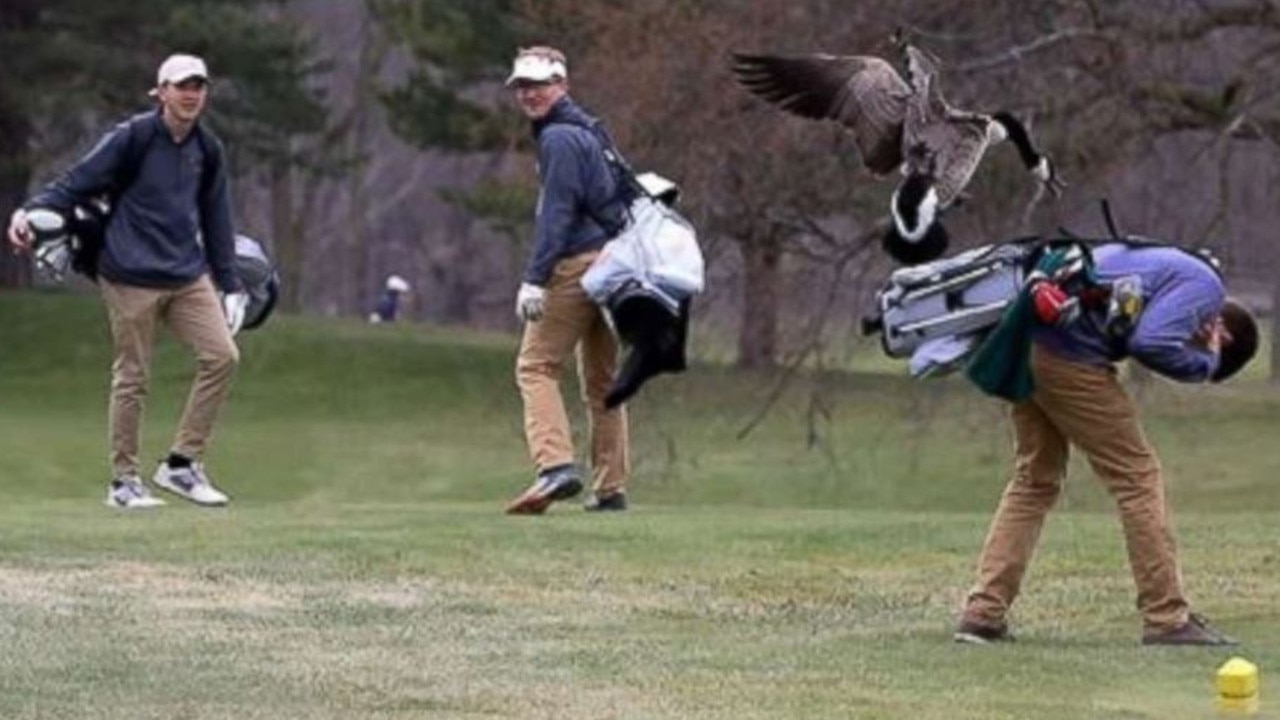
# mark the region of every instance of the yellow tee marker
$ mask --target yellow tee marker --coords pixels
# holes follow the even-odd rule
[[[1257,712],[1259,707],[1258,693],[1259,689],[1258,669],[1255,664],[1241,657],[1232,657],[1219,668],[1216,674],[1217,706],[1222,713],[1236,715],[1251,715]]]

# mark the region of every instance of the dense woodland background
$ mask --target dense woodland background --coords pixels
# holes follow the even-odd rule
[[[862,171],[850,140],[837,126],[792,118],[740,92],[728,72],[732,51],[893,55],[890,34],[900,26],[944,62],[942,83],[951,102],[973,110],[1010,110],[1030,118],[1039,143],[1054,157],[1070,186],[1061,202],[1026,212],[1034,187],[1009,146],[994,151],[971,185],[972,201],[947,219],[960,247],[1066,226],[1080,233],[1104,234],[1097,200],[1109,197],[1123,230],[1211,249],[1225,259],[1234,290],[1268,313],[1280,288],[1280,0],[991,0],[979,4],[960,0],[354,0],[3,0],[0,11],[0,209],[5,217],[38,184],[48,180],[124,114],[145,108],[156,65],[172,50],[203,54],[215,78],[210,122],[232,150],[239,230],[268,242],[282,265],[289,310],[336,316],[368,313],[384,276],[395,271],[413,283],[412,319],[496,329],[514,328],[511,306],[525,254],[536,184],[528,128],[501,85],[515,47],[548,42],[567,51],[574,98],[604,117],[633,164],[677,179],[705,241],[712,283],[696,314],[702,353],[756,368],[807,360],[839,362],[872,349],[855,341],[863,305],[890,268],[876,240],[893,183]],[[5,253],[0,261],[0,286],[23,287],[32,282],[28,262]]]

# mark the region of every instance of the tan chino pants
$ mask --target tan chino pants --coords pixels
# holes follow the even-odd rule
[[[531,458],[538,471],[573,462],[574,454],[570,424],[560,389],[560,379],[564,364],[576,348],[578,377],[588,414],[592,489],[599,496],[625,491],[629,473],[628,436],[626,413],[623,407],[605,410],[604,403],[617,363],[618,345],[598,306],[587,296],[580,283],[582,277],[599,253],[590,252],[562,260],[555,267],[546,288],[544,317],[539,321],[526,323],[517,360],[516,379],[524,404],[524,429]]]
[[[116,477],[138,473],[139,440],[157,324],[163,320],[180,341],[193,351],[197,365],[196,374],[171,450],[197,460],[207,448],[218,413],[230,390],[239,354],[228,327],[221,303],[209,276],[205,276],[177,289],[157,289],[115,284],[100,278],[99,286],[107,308],[114,348],[109,414],[112,469]]]
[[[1013,476],[1007,486],[991,524],[979,562],[979,581],[967,599],[964,619],[986,625],[998,625],[1017,596],[1046,517],[1059,494],[1066,470],[1070,442],[1084,452],[1090,465],[1117,504],[1137,594],[1137,605],[1148,629],[1168,630],[1187,621],[1188,612],[1159,462],[1139,423],[1136,406],[1117,378],[1113,367],[1096,367],[1067,361],[1037,347],[1032,354],[1036,389],[1030,400],[1013,405],[1011,412],[1015,432],[1016,452]]]

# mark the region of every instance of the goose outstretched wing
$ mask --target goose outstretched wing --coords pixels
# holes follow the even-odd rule
[[[817,55],[787,57],[735,54],[733,70],[739,83],[751,92],[791,112],[806,118],[836,120],[851,129],[865,165],[874,172],[883,174],[893,171],[902,163],[902,128],[907,103],[912,93],[911,88],[888,62],[877,57]]]

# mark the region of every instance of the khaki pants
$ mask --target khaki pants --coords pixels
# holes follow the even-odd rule
[[[618,346],[600,310],[581,287],[580,280],[598,253],[590,252],[559,261],[547,286],[544,316],[540,321],[526,323],[517,361],[516,380],[524,403],[524,429],[531,458],[539,471],[574,461],[571,429],[560,389],[560,379],[564,363],[576,349],[579,382],[588,413],[591,469],[593,476],[592,490],[599,496],[624,491],[629,472],[628,435],[625,408],[606,410],[603,404],[617,364]]]
[[[112,469],[116,477],[138,473],[139,439],[156,328],[162,318],[180,341],[193,350],[197,363],[197,371],[171,451],[199,460],[207,447],[217,415],[230,389],[239,354],[229,330],[219,298],[209,277],[205,275],[190,284],[174,289],[155,289],[116,284],[100,278],[99,284],[108,312],[114,347],[109,415]]]
[[[979,564],[979,582],[968,597],[964,619],[986,625],[998,625],[1017,596],[1046,516],[1059,494],[1066,470],[1070,442],[1084,452],[1094,472],[1117,503],[1137,593],[1137,604],[1147,628],[1163,630],[1183,624],[1189,615],[1158,460],[1141,427],[1134,404],[1116,377],[1114,369],[1072,363],[1037,347],[1032,354],[1036,389],[1031,399],[1014,405],[1011,412],[1015,432],[1016,454],[1013,476],[1005,490],[986,539]]]

